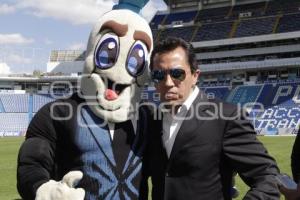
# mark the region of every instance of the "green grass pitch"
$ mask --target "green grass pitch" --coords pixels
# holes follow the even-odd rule
[[[19,199],[20,197],[17,192],[16,187],[16,167],[18,151],[20,146],[24,139],[20,137],[18,138],[9,137],[5,138],[0,138],[0,192],[0,200],[10,200]],[[295,137],[266,137],[260,136],[259,138],[263,143],[270,153],[276,160],[281,172],[291,175],[290,162],[290,157],[291,151]],[[248,189],[246,185],[238,178],[236,179],[237,187],[240,192],[240,196],[236,199],[242,199],[243,196]],[[284,200],[283,196],[281,199]]]

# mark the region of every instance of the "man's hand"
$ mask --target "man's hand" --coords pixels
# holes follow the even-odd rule
[[[36,195],[36,199],[34,200],[83,200],[85,195],[85,193],[84,189],[80,188],[74,188],[77,183],[81,180],[83,176],[82,172],[78,171],[71,171],[65,175],[61,181],[57,182],[53,180],[51,180],[41,185],[38,189]]]
[[[294,190],[288,189],[282,186],[279,187],[280,192],[284,195],[286,200],[300,200],[300,185],[299,183],[296,190]]]

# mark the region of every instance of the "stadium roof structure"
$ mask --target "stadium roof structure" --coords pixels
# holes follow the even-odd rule
[[[244,4],[258,2],[262,2],[269,1],[271,0],[197,0],[199,1],[191,0],[164,0],[167,5],[172,9],[188,7],[194,7],[194,9],[196,5],[198,8],[200,4],[206,6],[214,5],[219,4],[229,4],[233,5],[238,4]]]
[[[63,81],[77,81],[79,77],[77,76],[47,76],[43,77],[0,77],[0,82],[2,81],[15,82],[13,81],[24,82],[46,82]]]

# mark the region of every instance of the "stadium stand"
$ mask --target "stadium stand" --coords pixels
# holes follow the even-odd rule
[[[33,110],[32,108],[33,113],[37,112],[42,106],[50,102],[54,101],[54,97],[53,99],[50,95],[46,94],[47,95],[38,94],[33,94]]]
[[[199,11],[197,16],[195,20],[195,22],[210,22],[214,21],[215,22],[220,21],[224,21],[225,17],[229,15],[231,8],[231,6],[228,6],[224,7],[216,8],[204,9]]]
[[[4,107],[0,98],[0,113],[5,112]]]
[[[181,12],[175,12],[173,13],[156,15],[150,24],[155,31],[155,39],[159,30],[158,25],[169,25],[175,22],[180,22],[184,23],[189,22],[195,22],[189,26],[195,25],[194,30],[190,28],[181,28],[173,32],[172,27],[168,30],[164,30],[160,37],[163,38],[168,34],[177,35],[189,41],[192,39],[194,42],[198,41],[202,41],[222,39],[233,37],[242,37],[259,35],[270,34],[274,32],[279,33],[295,31],[300,30],[299,10],[300,2],[299,0],[294,1],[290,0],[286,1],[282,0],[275,0],[271,1],[264,1],[255,3],[251,3],[225,7],[204,9],[197,11],[196,10]],[[195,39],[191,38],[195,29]]]
[[[29,120],[30,122],[32,118],[33,108],[33,99],[32,95],[29,95],[28,108],[29,106],[28,114]]]
[[[231,13],[231,18],[236,19],[237,19],[241,16],[242,17],[258,17],[264,15],[264,13],[266,2],[260,2],[256,3],[243,5],[238,5],[234,6],[234,7]]]
[[[233,21],[228,21],[230,22],[220,22],[203,24],[198,30],[198,31],[193,40],[193,42],[202,41],[215,40],[219,39],[223,39],[228,38],[231,30],[232,24],[233,26]]]
[[[171,13],[169,14],[164,22],[164,24],[173,24],[175,22],[188,22],[193,21],[196,16],[197,12],[198,11],[189,11],[191,12],[187,12]]]
[[[280,20],[278,28],[277,33],[281,33],[286,32],[296,31],[300,30],[300,13],[297,13],[293,14],[289,14],[283,15],[283,16]]]
[[[29,122],[28,113],[0,113],[0,119],[1,117],[0,124],[0,130],[6,132],[19,132],[26,131]]]
[[[159,15],[155,15],[151,22],[150,23],[150,27],[153,29],[157,29],[158,27],[158,25],[164,24],[162,23],[164,19],[164,18],[167,16],[162,14],[162,15],[157,14]]]
[[[252,19],[247,19],[241,20],[237,28],[235,35],[235,37],[255,36],[256,35],[271,34],[273,31],[273,29],[276,18],[274,17],[262,17],[258,18]]]
[[[193,33],[195,29],[195,27],[193,26],[188,26],[190,27],[186,27],[170,28],[166,29],[161,32],[159,37],[161,38],[165,38],[167,36],[175,36],[180,37],[187,41],[190,41],[192,37]]]
[[[268,4],[265,14],[268,15],[274,15],[282,13],[292,13],[299,12],[298,7],[299,9],[300,1],[298,0],[275,0],[267,2]]]
[[[234,90],[232,90],[226,101],[236,104],[241,103],[239,104],[243,105],[246,103],[252,102],[256,102],[256,100],[258,97],[262,88],[262,86],[260,85],[244,85],[236,87]]]
[[[293,83],[287,83],[269,84],[265,84],[261,94],[257,101],[257,102],[261,103],[267,108],[275,106],[296,106],[295,102],[300,103],[298,99],[298,97],[300,89],[299,82],[295,82]]]
[[[152,29],[152,32],[154,40],[158,38],[159,30],[157,29]]]
[[[29,94],[0,94],[0,98],[4,108],[5,112],[10,113],[21,113],[28,112],[29,98]]]
[[[293,133],[299,127],[300,121],[300,82],[294,82],[292,83],[277,83],[269,84],[271,83],[252,85],[246,85],[238,86],[230,91],[228,87],[208,87],[204,89],[206,93],[214,93],[216,97],[220,98],[228,102],[241,105],[242,106],[246,103],[253,103],[253,107],[244,107],[249,113],[250,120],[252,120],[255,127],[258,132],[264,134],[278,134]],[[226,93],[227,91],[227,95],[222,95]]]
[[[1,116],[0,129],[1,131],[12,132],[22,132],[26,131],[28,124],[32,118],[35,112],[36,112],[44,105],[49,102],[55,100],[49,96],[51,95],[44,95],[32,94],[34,95],[26,94],[6,94],[0,93],[0,118]]]
[[[230,88],[225,86],[226,87],[211,87],[203,88],[203,89],[205,92],[206,93],[211,96],[212,93],[215,97],[216,97],[220,99],[224,99],[222,100],[226,99],[226,98],[230,91]]]

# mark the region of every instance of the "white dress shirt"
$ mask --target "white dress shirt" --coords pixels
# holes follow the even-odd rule
[[[168,157],[170,157],[171,151],[173,147],[175,139],[184,119],[185,119],[186,115],[192,104],[196,98],[199,92],[199,88],[196,86],[192,92],[184,102],[182,106],[180,106],[176,114],[172,116],[172,113],[168,112],[164,112],[163,115],[163,134],[162,138],[164,146],[165,146]]]

